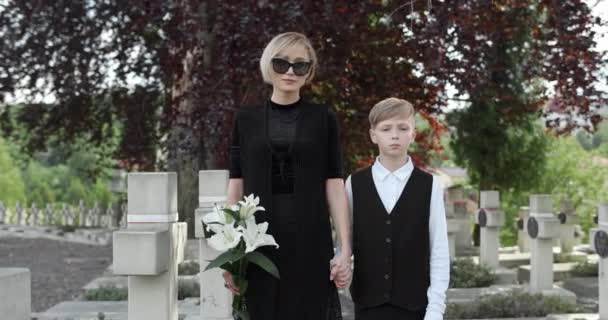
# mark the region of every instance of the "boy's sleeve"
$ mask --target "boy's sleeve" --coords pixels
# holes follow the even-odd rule
[[[350,216],[350,220],[351,226],[350,224],[351,245],[351,249],[352,247],[352,240],[353,212],[353,203],[352,186],[351,177],[350,174],[345,183],[345,189],[347,197],[348,208]]]
[[[449,285],[450,267],[449,249],[445,211],[443,199],[443,187],[437,178],[433,176],[433,183],[430,210],[429,228],[431,253],[430,266],[430,285],[427,291],[428,303],[424,320],[442,320],[445,309],[446,292]]]

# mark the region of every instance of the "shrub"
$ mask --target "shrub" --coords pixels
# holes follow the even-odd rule
[[[198,262],[194,261],[186,261],[178,265],[178,275],[194,275],[198,274],[200,270],[200,266]]]
[[[186,298],[195,297],[199,297],[200,295],[200,288],[198,282],[180,282],[178,288],[178,300],[182,300]]]
[[[118,288],[112,285],[109,286],[103,286],[99,288],[95,289],[87,290],[84,295],[85,299],[89,301],[120,301],[127,300],[128,294],[128,288]]]
[[[533,294],[519,290],[515,290],[509,293],[491,295],[482,297],[473,303],[463,304],[447,304],[445,319],[477,319],[502,318],[544,317],[549,314],[573,313],[578,312],[576,305],[561,300],[557,297],[546,297],[541,294]]]
[[[580,262],[576,264],[570,272],[571,275],[575,277],[597,277],[598,275],[598,264],[596,263],[590,263],[586,261],[582,262]]]
[[[451,262],[450,273],[450,287],[455,288],[467,288],[486,287],[492,285],[496,280],[496,275],[490,268],[484,265],[479,265],[469,258],[465,258],[463,259],[458,259]]]

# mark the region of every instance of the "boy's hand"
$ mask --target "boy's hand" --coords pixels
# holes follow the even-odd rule
[[[332,259],[330,262],[330,280],[336,284],[336,287],[341,289],[347,287],[349,283],[352,276],[351,263],[351,257],[340,254]]]
[[[233,295],[240,295],[240,290],[235,284],[231,273],[227,271],[224,271],[223,273],[223,277],[225,282],[224,286],[230,291],[231,291]]]

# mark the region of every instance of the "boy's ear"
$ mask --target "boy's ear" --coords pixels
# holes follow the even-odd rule
[[[374,130],[373,129],[372,127],[371,129],[369,129],[370,138],[373,143],[376,144],[377,144],[377,142]]]

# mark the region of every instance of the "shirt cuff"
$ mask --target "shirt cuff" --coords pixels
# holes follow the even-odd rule
[[[424,319],[425,320],[443,320],[443,314],[437,311],[427,309]]]

